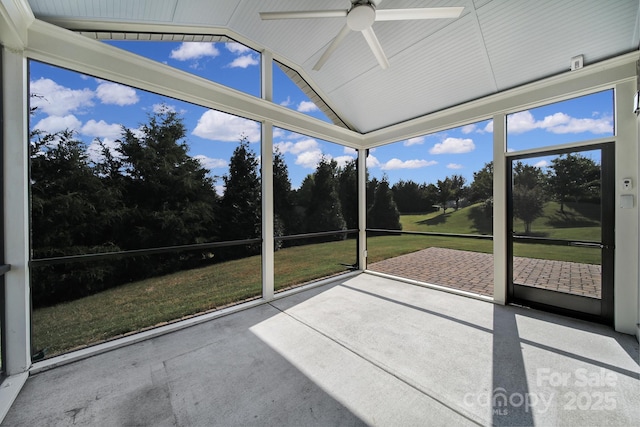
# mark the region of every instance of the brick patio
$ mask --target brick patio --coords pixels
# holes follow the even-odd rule
[[[493,255],[482,253],[432,247],[423,250],[370,264],[368,270],[428,283],[440,285],[488,296],[493,296]],[[569,293],[599,298],[601,297],[601,266],[581,263],[514,257],[514,273],[515,283]]]

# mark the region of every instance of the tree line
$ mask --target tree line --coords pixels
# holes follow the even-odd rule
[[[258,158],[245,137],[241,137],[229,161],[229,172],[221,177],[225,190],[220,196],[215,189],[215,180],[200,161],[190,156],[183,119],[175,112],[166,109],[148,116],[148,120],[136,133],[124,127],[115,149],[98,140],[101,156],[91,159],[83,142],[76,138],[72,130],[50,133],[33,130],[30,136],[31,221],[32,259],[113,252],[204,243],[257,239],[261,236],[261,183]],[[320,160],[314,172],[306,176],[298,189],[292,189],[284,156],[276,150],[273,159],[274,228],[276,237],[317,232],[358,229],[357,163],[355,159],[339,167],[335,160],[325,156]],[[77,298],[128,282],[180,270],[260,253],[260,243],[250,243],[212,250],[185,250],[178,253],[139,256],[97,261],[39,266],[32,269],[33,303],[37,307]],[[463,176],[456,175],[440,180],[435,184],[417,184],[412,181],[400,181],[391,186],[386,177],[367,179],[367,227],[378,229],[401,230],[400,213],[430,212],[439,207],[457,209],[463,204],[491,200],[493,168],[489,163],[474,175],[474,181],[467,187]],[[552,179],[523,165],[517,180],[527,198],[536,193],[535,187],[546,179],[544,186],[559,194],[576,184],[570,180]],[[347,238],[343,232],[320,238],[276,242],[276,250],[284,246]],[[526,212],[536,212],[529,206]]]
[[[166,110],[149,116],[147,121],[136,133],[124,127],[115,149],[98,140],[100,156],[89,157],[86,145],[70,130],[53,133],[32,130],[30,137],[31,222],[32,258],[37,259],[99,253],[105,253],[213,242],[223,242],[255,239],[261,237],[261,183],[258,158],[245,137],[241,138],[230,159],[228,173],[221,177],[225,190],[221,196],[215,191],[215,180],[200,161],[190,156],[183,119],[175,112]],[[33,304],[39,307],[77,298],[128,282],[180,270],[260,253],[260,243],[250,243],[212,250],[185,250],[178,253],[125,257],[117,259],[35,266],[32,270]],[[341,167],[332,159],[323,156],[315,171],[304,179],[299,189],[292,189],[284,156],[276,150],[273,164],[274,180],[275,236],[358,229],[357,196],[357,164],[355,160]],[[388,214],[390,205],[394,222],[388,227],[399,227],[399,214],[393,202],[387,181],[368,185],[372,192],[370,219],[379,226],[387,227],[377,218]],[[287,245],[311,243],[308,239],[277,242],[275,250]],[[313,242],[346,238],[344,233],[339,233]]]

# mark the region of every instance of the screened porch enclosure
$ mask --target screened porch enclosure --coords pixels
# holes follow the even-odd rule
[[[2,216],[0,263],[0,416],[8,425],[32,422],[40,413],[51,423],[175,424],[307,424],[386,425],[423,422],[508,425],[625,423],[638,417],[639,256],[638,165],[638,0],[623,0],[606,5],[596,0],[538,3],[483,1],[355,2],[332,0],[321,8],[341,10],[338,18],[265,19],[259,12],[281,12],[292,7],[284,1],[212,3],[205,11],[195,0],[85,2],[0,0]],[[407,8],[461,7],[459,16],[373,23],[366,39],[339,24],[352,10],[367,7],[381,15]],[[100,385],[84,380],[122,362],[117,381]],[[58,408],[46,397],[64,373],[70,374]],[[319,8],[312,0],[302,0],[292,14]],[[230,384],[226,397],[216,386]],[[371,32],[380,44],[372,51]]]

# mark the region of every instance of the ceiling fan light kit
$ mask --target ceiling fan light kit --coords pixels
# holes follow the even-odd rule
[[[372,28],[372,24],[377,21],[417,20],[436,19],[453,19],[460,16],[465,7],[447,7],[403,9],[383,9],[377,10],[373,3],[360,1],[353,4],[351,8],[347,10],[306,11],[260,12],[261,20],[331,18],[346,17],[346,23],[324,52],[312,69],[317,71],[322,67],[350,31],[357,31],[361,32],[381,67],[385,69],[389,67],[389,62]]]

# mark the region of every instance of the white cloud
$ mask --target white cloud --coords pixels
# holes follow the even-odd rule
[[[104,158],[103,153],[103,149],[100,145],[98,140],[96,138],[87,148],[87,154],[90,160],[96,163],[101,162]],[[117,150],[120,146],[120,143],[110,138],[101,139],[103,146],[108,149],[111,155],[115,158],[119,159],[123,157],[121,153]]]
[[[334,157],[333,158],[337,163],[338,167],[343,167],[348,163],[354,160],[354,157],[346,155],[342,156],[340,156]]]
[[[58,116],[49,116],[41,120],[35,125],[34,129],[38,129],[47,133],[53,133],[66,130],[78,130],[82,126],[82,122],[75,117],[76,116],[70,114],[62,117]]]
[[[239,56],[232,61],[229,65],[229,67],[234,68],[246,68],[250,66],[259,65],[259,60],[255,55],[249,54],[247,55]]]
[[[281,154],[290,153],[296,155],[295,164],[306,168],[315,169],[323,154],[317,141],[312,138],[307,138],[297,142],[286,141],[275,143],[274,146]]]
[[[476,125],[474,124],[468,124],[470,125],[463,126],[461,129],[461,130],[463,134],[467,134],[471,133],[476,129]]]
[[[313,102],[309,101],[301,101],[297,108],[297,111],[302,112],[309,112],[316,111],[319,109],[318,108]]]
[[[226,189],[225,185],[221,184],[222,185],[215,185],[214,188],[218,196],[223,196]]]
[[[527,110],[510,115],[507,118],[507,128],[509,133],[517,134],[527,132],[536,128],[536,124],[535,119],[531,113]]]
[[[292,103],[290,96],[287,96],[286,100],[285,100],[279,103],[281,104],[279,105],[287,107],[291,105]]]
[[[37,107],[37,111],[41,111],[47,114],[55,116],[64,116],[73,111],[93,105],[92,99],[94,95],[93,91],[87,88],[83,89],[71,89],[60,85],[50,79],[42,78],[30,83],[30,92],[33,96],[29,99],[31,107]]]
[[[585,118],[581,119],[577,118],[570,118],[570,120],[566,123],[553,126],[547,129],[549,131],[556,134],[576,133],[589,132],[595,134],[612,133],[613,129],[612,118],[589,119]]]
[[[431,166],[437,164],[437,162],[432,160],[431,161],[414,159],[415,160],[410,160],[402,161],[396,158],[393,158],[382,165],[381,168],[383,170],[408,169],[413,169]]]
[[[198,120],[198,122],[192,134],[205,139],[220,141],[239,141],[242,135],[246,136],[249,142],[259,142],[261,139],[261,131],[259,123],[233,115],[214,110],[207,110]]]
[[[452,163],[448,163],[446,167],[450,169],[460,169],[464,168],[464,166],[460,164]]]
[[[179,47],[171,51],[170,56],[173,59],[184,61],[206,57],[215,57],[219,55],[219,50],[215,47],[214,43],[198,42],[183,42]]]
[[[117,124],[109,124],[102,120],[98,122],[92,119],[85,123],[79,131],[83,134],[89,136],[101,138],[108,138],[115,139],[121,136],[122,130],[121,125]]]
[[[162,114],[167,112],[171,112],[175,113],[176,111],[175,106],[162,103],[156,103],[158,104],[153,104],[152,109],[153,113],[158,114]]]
[[[136,138],[140,139],[144,138],[146,134],[141,127],[137,128],[131,128],[129,129]]]
[[[228,163],[226,160],[213,158],[203,155],[197,155],[193,157],[198,160],[203,167],[210,170],[217,168],[228,168]]]
[[[313,150],[301,153],[296,157],[295,164],[300,166],[311,169],[315,169],[323,156],[321,150],[317,149],[318,150]]]
[[[542,168],[546,167],[550,164],[545,160],[542,160],[534,164],[535,167]]]
[[[224,44],[227,50],[233,53],[238,54],[243,54],[251,51],[252,49],[242,44],[235,42],[229,42]]]
[[[572,117],[565,113],[560,112],[546,116],[541,120],[535,120],[534,116],[527,110],[508,116],[507,123],[509,132],[513,134],[518,134],[527,132],[536,129],[542,129],[555,134],[578,133],[589,132],[595,134],[601,134],[613,131],[612,117],[590,118],[578,118]]]
[[[285,136],[285,132],[283,129],[279,128],[273,128],[273,138],[275,139],[279,139],[284,137]]]
[[[344,147],[343,152],[345,153],[343,154],[354,156],[358,154],[358,152],[356,149],[349,147]]]
[[[490,133],[494,132],[493,131],[493,120],[489,121],[483,130],[483,132]]]
[[[475,148],[475,146],[472,139],[466,138],[467,139],[449,137],[440,143],[436,143],[429,151],[430,154],[458,154],[472,152]]]
[[[403,143],[404,146],[408,146],[419,145],[424,143],[425,137],[423,136],[419,136],[421,137],[417,137],[411,138],[407,140]]]
[[[316,139],[308,138],[301,141],[293,143],[289,141],[277,143],[273,145],[278,148],[281,153],[283,154],[288,152],[294,154],[300,154],[304,152],[311,151],[319,151],[319,145]]]
[[[112,104],[122,106],[136,104],[139,100],[136,92],[133,88],[115,83],[105,82],[99,85],[96,90],[96,96],[100,99],[103,104]]]
[[[376,157],[371,154],[370,153],[366,160],[366,166],[370,168],[378,167],[380,166],[380,162],[379,161]]]

